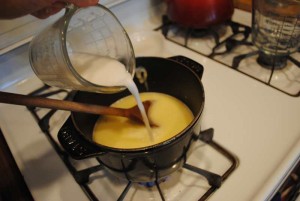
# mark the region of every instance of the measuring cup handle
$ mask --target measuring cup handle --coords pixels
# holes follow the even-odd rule
[[[175,61],[176,61],[186,66],[196,73],[200,79],[201,80],[203,73],[204,69],[202,65],[199,63],[191,59],[184,56],[175,56],[168,58]]]
[[[59,131],[58,134],[58,139],[60,143],[67,153],[73,158],[77,160],[83,159],[100,155],[105,154],[100,148],[90,142],[81,135],[76,129],[70,116]]]

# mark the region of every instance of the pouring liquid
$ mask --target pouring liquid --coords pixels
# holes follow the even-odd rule
[[[105,86],[125,86],[131,93],[134,96],[143,119],[146,128],[149,135],[150,140],[154,141],[154,138],[146,112],[141,100],[138,89],[133,80],[131,76],[126,70],[125,66],[120,62],[114,59],[106,57],[100,57],[96,55],[86,54],[80,53],[73,53],[71,57],[72,64],[78,73],[85,79],[95,84]]]
[[[166,142],[182,132],[190,125],[194,118],[193,113],[187,105],[177,98],[164,93],[154,92],[144,92],[140,94],[142,101],[151,100],[152,102],[151,109],[148,114],[151,119],[155,122],[159,122],[159,126],[151,128],[154,135],[154,140],[149,139],[147,131],[145,128],[123,117],[115,116],[104,116],[98,119],[93,130],[93,141],[98,144],[113,148],[122,149],[131,149],[144,148]],[[133,106],[135,103],[135,99],[132,95],[121,98],[112,104],[113,107],[126,108]]]

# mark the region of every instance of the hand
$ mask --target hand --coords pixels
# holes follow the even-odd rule
[[[0,0],[0,19],[10,19],[20,17],[25,15],[30,14],[37,17],[37,18],[44,19],[58,12],[64,8],[69,3],[71,3],[79,7],[85,7],[95,5],[98,3],[98,0]]]

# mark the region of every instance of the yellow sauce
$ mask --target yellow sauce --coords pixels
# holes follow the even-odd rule
[[[115,148],[124,148],[128,149],[133,148],[140,148],[149,146],[168,140],[186,128],[192,121],[194,117],[189,108],[182,102],[174,97],[162,93],[150,92],[140,94],[142,101],[151,100],[152,102],[148,112],[149,119],[159,127],[152,127],[152,131],[154,139],[152,139],[144,125],[135,122],[123,117],[109,116],[103,116],[99,118],[95,125],[93,133],[93,139],[96,143]],[[112,107],[127,108],[132,107],[137,104],[133,96],[129,96],[121,99],[111,105]]]

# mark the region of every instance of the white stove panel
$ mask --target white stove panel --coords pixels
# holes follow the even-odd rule
[[[148,1],[131,0],[122,5],[112,8],[125,26],[133,42],[137,56],[164,56],[183,55],[201,63],[204,67],[203,81],[205,92],[205,105],[201,124],[202,130],[214,128],[216,141],[236,155],[239,160],[239,165],[236,169],[216,192],[208,200],[265,200],[270,198],[276,191],[279,185],[299,159],[300,146],[300,99],[292,97],[259,82],[206,57],[166,40],[155,33],[152,30],[160,25],[161,16],[164,10],[164,6],[155,7]],[[4,104],[0,104],[0,126],[16,161],[35,200],[88,200],[88,199],[40,130],[37,124],[32,124],[35,120],[25,107]],[[26,45],[19,52],[20,57],[0,57],[0,70],[7,72],[6,76],[0,76],[0,82],[1,90],[24,94],[29,93],[43,84],[36,78],[28,65]],[[175,200],[179,197],[185,200],[198,200],[198,196],[208,187],[204,178],[182,170],[185,175],[176,173],[163,184],[167,200]],[[97,196],[103,196],[109,200],[115,200],[123,189],[125,182],[109,177],[103,177],[104,171],[92,175],[93,181],[90,185],[96,190]],[[189,163],[199,163],[201,167],[210,169],[221,173],[228,164],[204,146],[200,145],[195,147],[195,154],[189,158]],[[160,200],[157,191],[150,191],[135,183],[125,200],[146,200],[146,196],[151,200]],[[68,112],[58,112],[52,122],[51,133],[55,136],[64,121],[68,116]],[[73,161],[79,169],[96,164],[95,160],[87,160],[83,163]],[[212,165],[215,160],[224,165]],[[105,194],[112,189],[117,189],[113,193]],[[15,71],[9,71],[11,65]],[[203,161],[197,161],[199,156]],[[104,185],[100,189],[101,181]],[[235,12],[240,14],[244,12]]]

